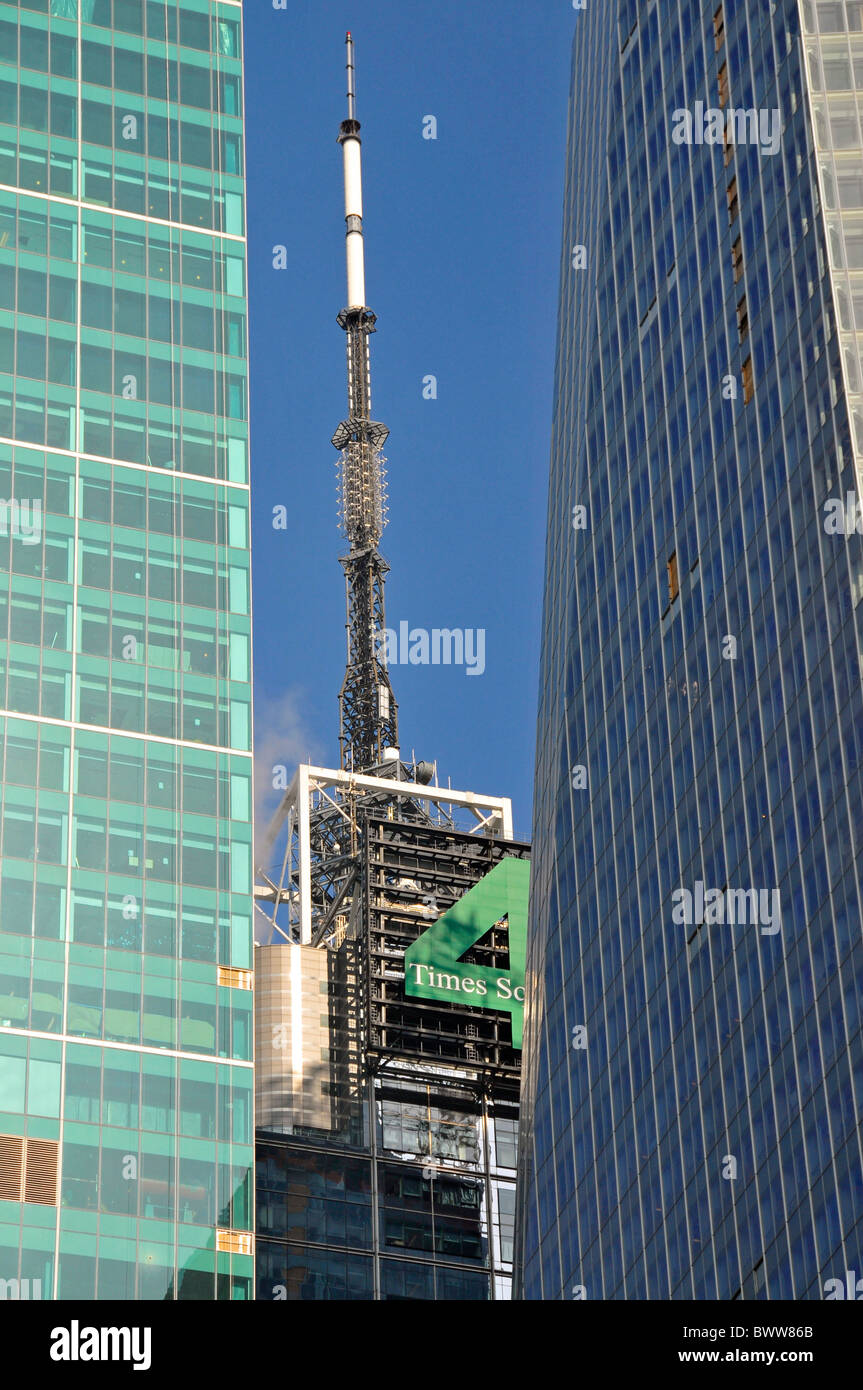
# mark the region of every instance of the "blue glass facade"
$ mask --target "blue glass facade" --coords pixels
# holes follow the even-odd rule
[[[517,1231],[518,1291],[526,1299],[821,1299],[863,1261],[860,1124],[863,1101],[861,886],[863,879],[863,524],[855,514],[863,454],[858,331],[863,330],[863,5],[622,0],[579,12],[574,36],[543,635]]]

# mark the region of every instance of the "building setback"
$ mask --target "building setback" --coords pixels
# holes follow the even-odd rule
[[[0,917],[0,1270],[6,1297],[77,1299],[252,1298],[251,673],[241,7],[229,0],[26,0],[0,6],[0,754],[3,758]]]
[[[517,1235],[518,1293],[528,1299],[822,1299],[861,1264],[861,890],[863,843],[863,526],[851,525],[863,461],[863,179],[863,5],[856,3],[619,1],[578,13],[573,48],[541,677]]]

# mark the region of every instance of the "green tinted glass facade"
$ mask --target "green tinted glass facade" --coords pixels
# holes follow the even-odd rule
[[[34,0],[18,6],[0,3],[0,760],[0,1296],[68,1299],[251,1298],[252,1035],[250,538],[241,8],[205,0]]]

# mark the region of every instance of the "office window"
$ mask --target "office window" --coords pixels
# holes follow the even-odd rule
[[[725,42],[725,29],[724,10],[721,4],[714,15],[713,20],[715,43],[715,48],[718,53]]]
[[[754,393],[754,382],[752,364],[752,360],[750,356],[743,364],[742,370],[743,382],[743,393],[744,403],[748,403],[752,400]]]
[[[723,108],[727,105],[729,98],[729,88],[727,62],[723,64],[719,71],[717,83],[718,88],[719,104]]]
[[[734,276],[734,283],[738,283],[742,277],[743,273],[743,263],[742,238],[738,237],[732,247],[732,261]]]
[[[736,177],[733,177],[727,189],[727,203],[729,219],[730,224],[733,224],[738,215],[739,209],[739,204]]]
[[[677,598],[679,594],[679,579],[677,555],[675,550],[671,555],[667,563],[667,569],[669,596],[669,604],[673,603]]]
[[[742,343],[747,336],[749,330],[748,319],[748,311],[745,293],[737,306],[737,318],[739,338]]]

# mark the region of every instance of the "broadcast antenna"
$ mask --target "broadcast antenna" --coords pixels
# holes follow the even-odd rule
[[[348,417],[338,427],[331,441],[338,450],[340,525],[350,544],[349,554],[340,558],[346,581],[347,664],[340,695],[340,768],[359,772],[384,764],[386,749],[398,749],[397,707],[390,683],[385,656],[379,648],[385,631],[384,581],[389,568],[378,549],[387,514],[385,459],[381,452],[389,432],[384,424],[371,420],[371,385],[369,335],[375,331],[376,316],[366,304],[365,289],[360,124],[355,115],[354,41],[349,31],[346,36],[347,58],[347,118],[341,122],[338,139],[343,151],[346,235],[347,305],[337,317],[346,335],[347,359]]]

